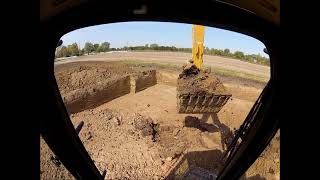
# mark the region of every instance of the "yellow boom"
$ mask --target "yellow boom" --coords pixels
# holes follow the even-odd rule
[[[192,25],[192,58],[193,62],[198,69],[202,70],[204,47],[204,33],[205,27],[201,25]]]
[[[228,92],[219,79],[212,74],[206,71],[203,71],[203,65],[204,43],[204,33],[205,27],[200,25],[192,25],[192,64],[188,64],[183,66],[183,71],[179,75],[177,82],[177,107],[178,113],[218,113],[221,109],[227,102],[232,95]]]

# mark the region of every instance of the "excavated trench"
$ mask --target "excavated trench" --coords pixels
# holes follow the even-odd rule
[[[122,96],[131,93],[136,93],[154,85],[157,84],[156,70],[152,69],[138,70],[127,67],[122,67],[121,70],[115,73],[115,70],[108,67],[98,67],[95,63],[94,65],[78,66],[73,67],[64,71],[57,72],[56,75],[57,82],[65,105],[69,114],[77,113],[87,109],[96,107]],[[117,65],[116,68],[120,69]]]
[[[188,169],[194,168],[194,172],[205,174],[204,168],[216,174],[221,165],[220,158],[224,150],[223,143],[231,129],[241,124],[240,119],[244,119],[251,106],[261,91],[256,88],[239,86],[229,83],[224,84],[232,94],[234,99],[227,103],[225,108],[216,116],[190,116],[177,113],[175,102],[178,72],[159,71],[156,69],[143,67],[135,68],[123,65],[103,64],[94,62],[85,66],[80,64],[61,69],[57,68],[56,77],[59,88],[72,122],[76,126],[80,121],[84,121],[84,127],[79,134],[81,140],[100,171],[107,170],[107,179],[180,179]],[[52,153],[41,138],[41,170],[40,175],[42,179],[73,179],[63,166],[57,167],[49,160]],[[275,166],[273,160],[279,158],[276,155],[273,159],[267,160],[263,158],[262,163],[273,168],[274,174],[279,172]],[[250,176],[263,172],[257,168],[261,163],[256,167]],[[213,126],[211,122],[202,121],[209,118],[218,122]],[[269,179],[273,175],[267,172],[263,175]],[[274,151],[272,146],[267,154]]]

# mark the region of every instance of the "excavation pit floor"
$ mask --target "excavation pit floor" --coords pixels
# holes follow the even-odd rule
[[[221,166],[220,159],[225,148],[225,144],[232,138],[233,128],[238,128],[246,116],[253,104],[251,101],[234,98],[228,102],[218,114],[178,114],[176,108],[176,87],[163,84],[158,84],[142,91],[125,95],[95,108],[86,110],[75,114],[70,115],[75,127],[80,121],[84,121],[84,126],[79,135],[89,153],[95,162],[100,171],[107,169],[107,175],[106,179],[163,179],[175,176],[177,162],[184,156],[189,158],[189,162],[193,165],[213,171],[217,172]],[[136,119],[145,120],[146,126],[150,129],[136,129],[135,124]]]

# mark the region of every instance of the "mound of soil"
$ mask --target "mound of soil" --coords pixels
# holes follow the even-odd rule
[[[171,126],[160,124],[155,120],[137,113],[123,113],[115,110],[94,108],[70,115],[75,127],[79,122],[84,121],[84,125],[79,134],[80,138],[92,159],[93,159],[100,172],[106,169],[107,173],[106,179],[165,179],[173,166],[178,161],[180,157],[185,155],[186,150],[190,148],[215,149],[221,149],[220,142],[220,136],[218,132],[201,131],[195,127],[177,126]],[[41,179],[73,179],[71,174],[62,166],[56,167],[50,158],[53,154],[42,139],[41,142],[41,160]]]
[[[131,92],[131,79],[133,78],[135,82],[135,92],[140,91],[156,84],[156,71],[151,69],[146,68],[132,67],[128,65],[112,63],[91,62],[81,63],[77,63],[63,64],[56,68],[55,76],[58,84],[58,86],[64,102],[69,113],[75,113],[90,108],[98,106],[104,103]]]
[[[61,94],[65,95],[74,90],[87,88],[94,87],[98,86],[98,85],[111,79],[116,79],[133,73],[134,71],[133,69],[127,66],[123,66],[112,64],[106,65],[102,65],[91,63],[92,64],[86,63],[85,65],[74,63],[70,63],[70,65],[62,65],[66,67],[60,68],[56,68],[55,75]]]
[[[142,138],[143,137],[152,135],[153,142],[155,139],[155,137],[157,133],[158,127],[159,129],[159,124],[155,124],[152,120],[151,118],[146,118],[138,114],[134,120],[134,126],[136,130],[141,131]]]
[[[224,95],[228,95],[230,94],[223,85],[221,81],[215,76],[212,74],[205,72],[199,70],[196,66],[192,64],[193,65],[187,65],[179,76],[178,80],[177,81],[177,90],[179,94],[209,94]]]

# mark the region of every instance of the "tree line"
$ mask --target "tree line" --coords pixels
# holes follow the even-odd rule
[[[158,51],[162,51],[185,52],[192,52],[192,48],[178,48],[174,46],[160,46],[157,44],[147,44],[143,46],[125,46],[121,48],[110,48],[110,42],[104,42],[100,44],[93,44],[89,42],[86,42],[84,48],[80,49],[76,43],[66,46],[61,46],[57,48],[56,57],[80,56],[85,54],[96,53],[111,51],[124,51],[122,50],[129,51],[127,50],[136,51],[143,51],[147,50]],[[249,62],[254,63],[265,65],[270,65],[269,58],[264,57],[259,54],[246,54],[240,51],[236,51],[233,53],[228,49],[218,49],[205,47],[204,54],[220,56],[229,57]]]
[[[270,65],[270,63],[269,58],[264,57],[259,54],[246,54],[240,51],[236,51],[233,53],[228,49],[227,48],[223,50],[219,49],[212,48],[210,49],[207,47],[206,46],[204,53],[204,54],[221,56],[234,58],[237,59],[249,62],[254,63],[265,65]]]
[[[56,53],[56,57],[58,58],[62,57],[79,56],[86,54],[95,53],[106,52],[110,50],[110,43],[108,42],[104,42],[100,44],[94,44],[90,42],[86,42],[84,46],[81,50],[77,43],[74,43],[70,45],[66,46],[61,46],[57,48]]]

